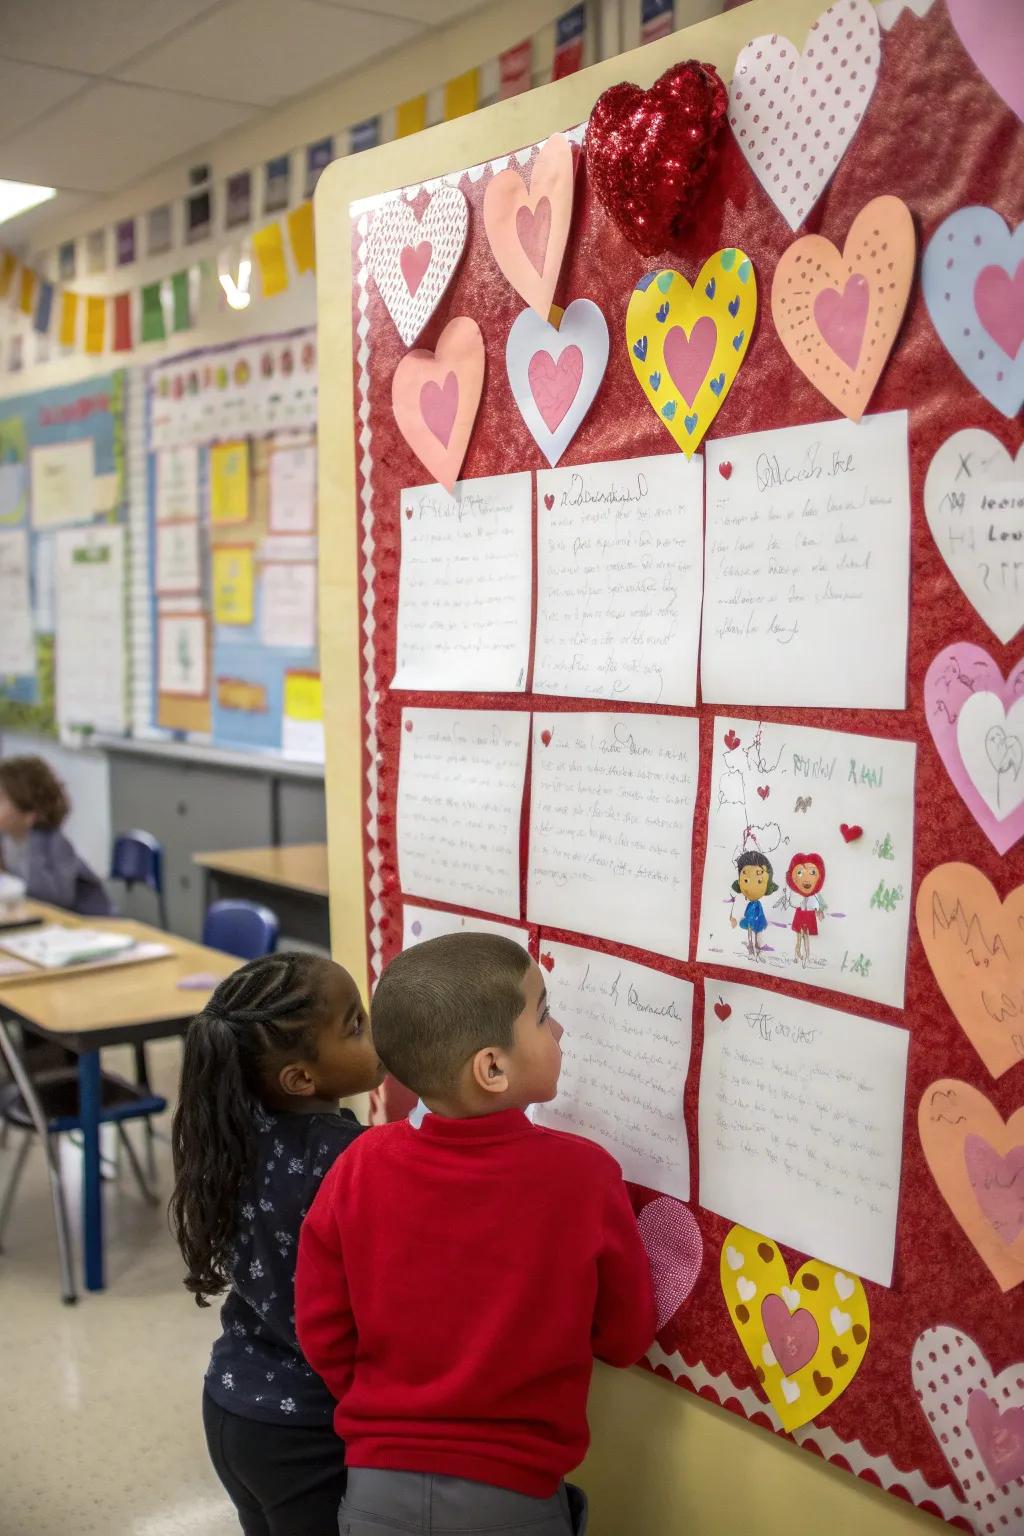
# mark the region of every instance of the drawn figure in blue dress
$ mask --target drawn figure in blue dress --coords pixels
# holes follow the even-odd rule
[[[738,927],[746,932],[749,956],[754,959],[759,959],[763,948],[761,938],[769,923],[762,904],[765,897],[779,889],[774,881],[772,865],[764,855],[756,852],[746,852],[737,858],[737,878],[731,887],[734,892],[745,898],[746,904],[743,916],[739,919],[730,913],[730,923],[733,928]]]

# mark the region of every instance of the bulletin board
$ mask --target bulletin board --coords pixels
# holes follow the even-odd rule
[[[148,469],[154,671],[153,725],[230,747],[315,759],[323,756],[316,633],[317,551],[315,457],[316,339],[313,331],[297,331],[185,354],[154,366],[148,375]]]
[[[123,731],[128,687],[125,596],[128,568],[125,457],[126,374],[117,371],[82,382],[0,400],[0,543],[3,547],[3,592],[0,602],[4,635],[0,665],[0,726],[52,734],[60,728],[80,738],[94,731]],[[84,645],[102,646],[112,660],[106,676],[90,680],[76,665]],[[60,620],[67,640],[62,656]]]
[[[654,287],[660,273],[669,314],[674,270],[708,291],[750,259],[759,299],[735,369],[701,445],[707,506],[738,469],[744,436],[774,434],[803,425],[842,422],[844,416],[784,347],[785,304],[772,305],[773,279],[799,239],[818,233],[842,250],[857,216],[875,197],[899,198],[909,212],[914,240],[908,295],[864,419],[905,432],[903,567],[882,528],[885,569],[909,586],[905,691],[866,706],[845,690],[874,639],[865,625],[830,655],[832,696],[800,706],[772,704],[755,656],[748,695],[717,684],[716,703],[638,705],[534,692],[539,596],[534,578],[526,687],[448,691],[396,687],[399,576],[427,474],[396,421],[391,384],[411,344],[433,352],[453,318],[471,316],[483,337],[484,381],[459,480],[531,474],[533,565],[543,536],[548,463],[514,398],[505,346],[525,303],[498,269],[482,216],[487,185],[512,164],[529,177],[541,147],[480,139],[497,158],[466,170],[444,167],[445,136],[409,171],[426,179],[404,193],[425,210],[443,187],[459,187],[469,208],[465,251],[423,331],[402,340],[371,269],[373,221],[392,199],[363,172],[329,169],[318,193],[318,235],[342,242],[351,201],[351,256],[320,269],[324,419],[357,422],[352,447],[321,446],[321,473],[355,545],[333,539],[325,629],[332,877],[340,933],[365,933],[370,984],[409,938],[409,906],[427,932],[441,909],[527,929],[532,951],[554,978],[567,945],[692,984],[692,1038],[679,1121],[690,1168],[689,1217],[668,1215],[652,1187],[630,1185],[640,1224],[670,1252],[658,1300],[677,1292],[646,1361],[650,1369],[967,1531],[1014,1531],[1024,1518],[1024,1292],[1017,1216],[994,1211],[1024,1158],[1021,1009],[1024,963],[1009,928],[1024,868],[1014,817],[987,809],[948,733],[971,694],[1001,696],[999,719],[986,723],[983,750],[1007,761],[1024,611],[1011,597],[1009,620],[965,572],[927,479],[950,437],[967,429],[993,436],[1005,452],[991,490],[1001,511],[1019,506],[1021,341],[1005,332],[1005,361],[981,373],[942,314],[948,270],[988,237],[943,229],[954,255],[928,254],[936,231],[959,209],[993,209],[1012,234],[1024,215],[1024,131],[986,35],[952,19],[960,5],[881,5],[878,71],[863,118],[813,206],[791,225],[757,179],[732,127],[723,129],[715,168],[691,224],[671,249],[641,256],[622,236],[596,195],[586,149],[576,157],[572,226],[553,301],[593,300],[607,320],[609,359],[592,405],[558,460],[558,470],[672,454],[674,442],[641,345],[662,319]],[[575,712],[693,722],[699,735],[690,873],[690,922],[681,957],[529,918],[532,760],[524,771],[517,910],[433,897],[401,886],[397,827],[403,754],[428,710],[485,711],[498,735],[515,712],[533,715],[527,754],[537,757]],[[860,1020],[865,1054],[877,1031],[906,1050],[905,1092],[896,1118],[901,1154],[892,1282],[856,1277],[765,1228],[752,1236],[702,1203],[701,1080],[705,1051],[750,986],[787,1020],[798,1003],[835,1011],[836,1060]],[[877,987],[844,974],[870,957],[849,949],[831,987],[771,962],[711,959],[703,910],[717,901],[740,917],[726,877],[711,899],[703,888],[711,825],[742,751],[758,826],[787,792],[775,879],[802,845],[801,799],[828,804],[837,859],[859,845],[879,876],[871,914],[903,912],[906,953]],[[744,44],[785,33],[800,50],[820,7],[763,0],[596,71],[593,95],[621,78],[647,83],[678,59],[712,61],[727,84]],[[808,1377],[827,1404],[804,1420],[767,1400],[764,1377],[781,1364],[751,1333],[744,1289],[760,1262],[758,1281],[796,1321],[789,1343],[816,1317]],[[800,753],[804,783],[776,779],[763,745],[799,731],[839,733],[840,792],[812,738]],[[972,966],[994,967],[1001,984],[995,1028],[967,1007],[965,972],[948,955],[956,932]],[[943,1110],[975,1131],[989,1170],[966,1183],[967,1154],[936,1151],[934,1132]],[[913,790],[859,826],[845,810],[911,762]],[[841,1323],[824,1356],[827,1323],[810,1294],[835,1286]],[[892,493],[900,462],[880,454],[892,484],[864,491],[863,520]],[[1006,536],[981,517],[972,536],[1012,545],[1020,536],[1020,514]],[[895,878],[886,864],[913,824],[906,876]],[[898,635],[872,669],[874,700],[901,644]],[[546,126],[582,147],[585,130],[554,114]],[[360,829],[337,799],[340,787],[363,805]],[[879,742],[874,761],[848,751],[850,737]],[[366,874],[362,901],[345,878],[358,858]],[[857,281],[835,292],[839,308],[860,302]],[[1016,262],[1002,247],[1005,280],[1020,288]],[[746,300],[730,287],[730,315],[741,325]],[[695,389],[686,397],[696,417],[710,402]],[[693,310],[680,371],[696,346]],[[924,260],[933,263],[929,302],[921,283]],[[444,411],[444,371],[430,409]],[[350,744],[358,706],[361,754]],[[629,312],[637,293],[647,331]],[[351,313],[338,296],[351,278]],[[847,59],[838,89],[856,78]]]

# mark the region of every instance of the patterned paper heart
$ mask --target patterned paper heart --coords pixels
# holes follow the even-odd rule
[[[703,1260],[703,1242],[699,1226],[693,1213],[685,1203],[662,1195],[645,1205],[638,1218],[638,1227],[650,1262],[657,1309],[657,1330],[661,1330],[692,1292],[700,1273]]]
[[[443,329],[434,353],[422,348],[408,353],[399,363],[392,380],[392,404],[397,425],[407,443],[434,479],[453,495],[477,413],[482,390],[485,364],[484,340],[475,321],[467,317],[456,317]]]
[[[947,647],[934,658],[925,677],[924,694],[926,718],[944,767],[968,808],[999,853],[1004,854],[1024,833],[1024,661],[1019,662],[1006,680],[985,649],[968,643]]]
[[[816,1259],[807,1259],[790,1282],[786,1264],[774,1242],[741,1226],[734,1226],[725,1237],[720,1264],[721,1286],[734,1327],[765,1394],[787,1432],[813,1420],[847,1388],[862,1363],[870,1336],[870,1315],[862,1281]]]
[[[1024,600],[1020,578],[1022,563],[1018,552],[1024,520],[1024,444],[1019,448],[1015,460],[1000,441],[987,431],[971,427],[954,433],[938,448],[929,465],[924,488],[924,507],[932,535],[954,578],[983,620],[1005,645],[1024,626]]]
[[[921,271],[922,287],[929,314],[942,343],[973,386],[1002,414],[1013,419],[1024,402],[1024,221],[1011,233],[1003,218],[991,208],[976,205],[958,209],[937,228],[924,252]]]
[[[1012,0],[946,0],[950,17],[964,47],[980,72],[1021,121],[1024,121],[1024,36],[1019,5]]]
[[[933,973],[947,1003],[991,1075],[996,1079],[1024,1058],[1024,885],[1019,886],[1002,901],[990,881],[975,867],[953,861],[936,867],[922,879],[916,902],[917,927]]]
[[[850,419],[860,420],[894,343],[908,298],[915,262],[915,232],[910,212],[900,199],[884,195],[867,204],[852,222],[842,254],[821,235],[806,235],[786,249],[776,268],[772,288],[772,312],[778,334],[794,363],[824,396]]]
[[[551,467],[556,464],[577,432],[592,403],[605,372],[609,349],[608,327],[599,307],[590,300],[578,299],[567,305],[557,330],[529,308],[521,312],[510,329],[506,347],[506,365],[513,396],[527,426]]]
[[[557,132],[548,139],[532,164],[529,191],[519,171],[510,167],[496,175],[485,190],[483,210],[485,231],[496,262],[508,281],[543,322],[548,320],[571,224],[574,187],[574,164],[572,147],[564,135]]]
[[[773,34],[756,38],[742,49],[737,59],[730,89],[729,120],[740,148],[762,186],[794,232],[798,229],[820,196],[853,139],[875,88],[880,66],[879,24],[870,0],[837,0],[812,26],[802,55],[788,38]]]
[[[404,197],[394,198],[375,212],[367,241],[368,265],[386,307],[405,346],[412,346],[435,310],[458,266],[466,241],[469,215],[466,197],[457,187],[441,186],[434,191],[419,218]]]
[[[951,1211],[1004,1293],[1024,1281],[1024,1107],[1015,1111],[1005,1123],[987,1097],[967,1083],[952,1079],[939,1079],[926,1088],[918,1112],[919,1135],[931,1173]]]
[[[979,1345],[968,1334],[944,1325],[927,1329],[915,1342],[911,1359],[911,1378],[916,1396],[964,1496],[973,1509],[972,1522],[979,1536],[1007,1536],[1024,1528],[1024,1360],[1019,1360],[996,1374]]]
[[[652,408],[687,457],[692,457],[720,408],[746,355],[757,313],[756,279],[751,261],[743,252],[731,247],[714,253],[704,264],[693,287],[680,273],[671,269],[645,274],[630,297],[626,318],[626,338],[633,370]]]

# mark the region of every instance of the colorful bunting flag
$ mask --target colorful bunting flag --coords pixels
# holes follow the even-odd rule
[[[349,132],[349,153],[357,153],[369,148],[377,146],[380,142],[380,128],[381,120],[378,115],[351,126]]]
[[[253,254],[260,274],[261,288],[264,297],[272,297],[288,288],[288,275],[280,223],[276,221],[254,233],[252,238]]]
[[[42,278],[39,283],[39,290],[33,322],[34,330],[41,334],[49,331],[54,294],[54,284]]]
[[[126,292],[115,296],[114,301],[114,332],[112,348],[115,352],[132,350],[131,297],[130,293]]]
[[[20,285],[19,308],[20,312],[27,316],[31,316],[34,310],[36,283],[37,283],[36,274],[30,268],[22,267],[20,277]]]
[[[396,109],[396,138],[405,137],[423,130],[426,125],[426,95],[422,94],[399,105]]]
[[[100,354],[104,348],[106,325],[106,301],[103,297],[89,296],[86,299],[86,318],[85,351],[90,354]]]
[[[501,54],[499,60],[499,99],[503,100],[508,99],[529,89],[532,83],[532,40],[528,39]]]
[[[142,342],[160,341],[165,338],[166,333],[160,283],[156,282],[143,287],[141,291],[141,312],[140,329]]]
[[[76,340],[77,322],[79,296],[73,292],[66,290],[61,293],[61,308],[59,328],[59,341],[62,348],[74,348]]]
[[[579,3],[557,18],[555,48],[552,75],[552,80],[558,80],[582,69],[586,28],[586,3]]]
[[[471,113],[477,109],[479,97],[478,80],[478,70],[473,68],[447,81],[444,88],[444,119],[448,121]]]
[[[308,200],[288,214],[288,224],[294,262],[297,274],[315,270],[315,248],[313,210],[312,202]]]
[[[177,332],[187,330],[192,326],[188,270],[183,270],[172,275],[171,279],[172,299],[172,331]]]

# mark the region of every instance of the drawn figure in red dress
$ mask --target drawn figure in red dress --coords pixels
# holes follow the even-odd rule
[[[818,918],[825,916],[825,905],[820,895],[825,879],[825,864],[818,853],[797,853],[792,857],[786,876],[787,884],[793,895],[791,903],[794,907],[792,928],[796,936],[795,957],[798,963],[807,964],[810,958],[810,940],[818,935]]]

